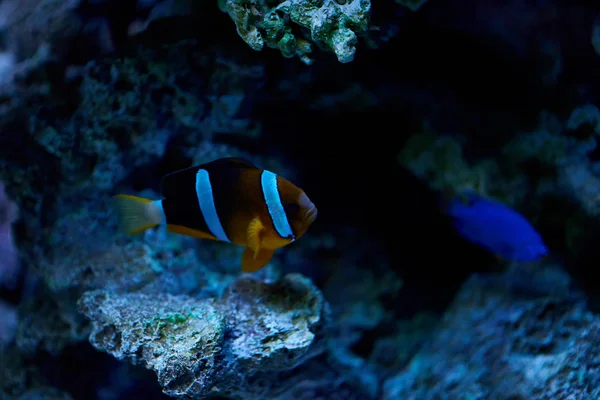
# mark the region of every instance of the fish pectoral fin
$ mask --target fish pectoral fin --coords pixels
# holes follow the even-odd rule
[[[248,226],[247,233],[247,246],[243,254],[242,261],[242,272],[254,272],[259,270],[267,264],[273,256],[274,250],[266,249],[261,247],[265,229],[259,217],[254,217]]]
[[[259,217],[254,217],[251,221],[248,226],[247,231],[247,247],[254,252],[254,257],[256,258],[261,248],[262,238],[265,229]]]
[[[271,259],[273,255],[275,250],[261,248],[258,252],[253,251],[251,248],[247,247],[244,252],[242,258],[242,272],[254,272],[259,270],[265,266]]]

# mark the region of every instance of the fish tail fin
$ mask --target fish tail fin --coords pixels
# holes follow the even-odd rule
[[[163,213],[160,201],[155,201],[140,197],[123,194],[114,195],[113,198],[117,209],[120,215],[120,229],[125,233],[131,235],[143,232],[160,224],[163,219]]]

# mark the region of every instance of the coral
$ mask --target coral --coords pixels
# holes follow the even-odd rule
[[[582,214],[596,217],[600,215],[600,165],[595,159],[598,143],[600,112],[593,104],[584,104],[573,109],[568,118],[562,118],[547,111],[540,112],[537,126],[532,130],[519,132],[500,146],[499,156],[465,159],[463,152],[464,137],[459,135],[435,135],[431,127],[426,124],[422,132],[410,137],[400,152],[398,158],[400,162],[428,184],[433,190],[456,192],[466,188],[478,187],[477,182],[484,182],[485,194],[523,211],[535,223],[541,218],[546,207],[544,202],[548,199],[555,199],[565,206],[565,213],[562,218],[570,223],[555,221],[556,229],[560,229],[571,250],[578,246],[574,239],[584,237],[583,224],[575,222],[583,220]],[[556,209],[556,202],[547,207]],[[574,201],[580,207],[572,207]]]
[[[587,310],[582,294],[570,289],[570,278],[556,266],[548,265],[530,272],[525,280],[522,269],[514,268],[501,275],[474,276],[465,283],[442,319],[431,339],[412,360],[406,369],[387,381],[384,387],[384,399],[413,398],[425,399],[478,399],[491,398],[498,399],[525,398],[533,400],[567,398],[597,398],[600,394],[594,356],[598,351],[598,335],[600,324],[598,317]],[[465,334],[466,325],[470,333]]]
[[[14,70],[16,65],[14,54],[7,52],[2,52],[0,55],[0,86],[4,86],[8,85],[12,82]]]
[[[82,23],[75,13],[75,9],[79,4],[81,0],[6,0],[1,3],[0,10],[0,30],[4,33],[8,47],[11,53],[15,54],[17,59],[21,61],[31,58],[39,51],[40,47],[47,45],[51,47],[49,51],[57,58],[63,57],[82,27]]]
[[[164,227],[149,231],[138,237],[127,237],[116,235],[117,215],[106,201],[95,199],[80,205],[78,209],[59,218],[47,239],[51,248],[40,261],[39,270],[48,286],[57,293],[68,289],[77,292],[101,288],[120,292],[139,291],[146,293],[172,293],[211,296],[219,294],[234,277],[209,266],[231,264],[239,267],[230,272],[239,272],[240,249],[233,246],[223,246],[217,243],[204,244],[197,255],[190,243],[197,244],[193,239],[168,233]],[[159,196],[149,192],[150,198]],[[103,221],[94,223],[88,221]]]
[[[431,187],[437,190],[442,190],[447,188],[458,189],[464,186],[470,187],[475,185],[479,178],[479,172],[471,168],[463,158],[461,145],[459,141],[451,137],[436,137],[426,125],[423,133],[414,135],[408,140],[398,155],[399,162],[411,170],[418,177],[429,180]]]
[[[326,356],[321,356],[316,358],[309,360],[301,366],[286,373],[280,374],[280,383],[272,389],[269,399],[278,400],[372,400],[373,398],[367,394],[359,392],[351,385],[347,377],[332,369]]]
[[[138,10],[147,11],[147,17],[137,19],[131,22],[128,28],[128,34],[133,36],[145,31],[153,22],[172,17],[188,17],[192,12],[193,1],[189,0],[151,0],[138,2]]]
[[[4,184],[0,182],[0,286],[9,286],[13,284],[19,269],[19,264],[18,253],[12,235],[12,226],[18,216],[18,210],[16,204],[9,199],[5,191]]]
[[[7,345],[13,341],[15,334],[18,322],[18,317],[16,309],[11,305],[0,300],[0,353]]]
[[[574,254],[584,240],[594,241],[587,228],[598,228],[600,175],[597,153],[598,109],[591,104],[598,86],[584,82],[589,63],[569,64],[562,55],[584,55],[577,46],[563,52],[564,43],[590,43],[576,33],[584,8],[548,2],[495,1],[470,4],[475,13],[464,13],[449,3],[402,0],[379,5],[375,27],[370,26],[370,0],[221,0],[218,8],[188,0],[67,0],[0,0],[0,42],[8,40],[0,55],[0,149],[0,175],[21,213],[15,234],[26,269],[22,288],[0,291],[12,304],[0,302],[0,399],[138,398],[163,400],[167,396],[192,399],[357,400],[412,398],[525,398],[534,400],[598,396],[594,355],[598,353],[598,321],[562,272],[544,264],[534,271],[523,267],[498,276],[475,276],[465,284],[442,320],[427,313],[408,319],[424,303],[437,309],[445,299],[424,299],[429,276],[416,284],[412,271],[429,267],[408,259],[422,248],[394,248],[394,235],[376,230],[378,211],[367,176],[406,178],[388,165],[388,147],[405,139],[406,127],[424,120],[434,121],[437,132],[427,126],[408,140],[398,159],[435,191],[482,187],[487,194],[521,210],[546,232],[555,233],[556,260],[573,256],[559,253],[563,243]],[[277,253],[266,269],[247,275],[240,273],[241,247],[169,234],[163,226],[130,237],[119,234],[109,199],[116,191],[157,199],[162,174],[225,156],[239,156],[297,182],[323,204],[324,217],[315,233]],[[279,54],[311,64],[315,45],[335,54],[340,63],[353,61],[359,36],[384,47],[343,74],[334,60],[314,68],[261,56],[250,49],[275,48]],[[403,200],[422,195],[412,191],[397,203],[419,223],[416,240],[431,227],[441,234],[430,210],[423,216],[418,199],[406,211]],[[471,67],[485,77],[508,74],[506,93],[496,79],[481,80],[481,85],[454,85]],[[353,160],[342,163],[338,154],[377,154],[377,164]],[[547,106],[536,127],[527,126],[537,97]],[[372,120],[398,128],[392,138],[373,134]],[[457,271],[446,268],[448,277],[471,268],[471,255],[463,251]],[[423,249],[430,252],[442,242],[423,234]],[[366,141],[349,141],[347,133],[367,132]],[[554,84],[563,73],[566,78],[551,91],[537,88]],[[458,51],[475,53],[474,58],[452,57]],[[332,147],[321,139],[324,131],[331,135]],[[399,220],[398,234],[412,228]],[[443,254],[432,265],[447,267]],[[546,201],[551,195],[564,210]],[[396,273],[411,277],[405,285]]]
[[[332,310],[332,321],[325,358],[322,362],[330,371],[340,377],[334,379],[344,382],[355,395],[370,399],[377,398],[381,384],[381,365],[369,354],[358,354],[352,350],[368,333],[381,328],[387,322],[394,319],[393,311],[385,307],[385,298],[398,295],[404,283],[391,269],[391,265],[379,243],[375,242],[365,243],[362,233],[346,226],[335,235],[311,236],[313,240],[306,240],[294,250],[290,249],[286,264],[288,267],[294,265],[293,259],[310,257],[311,252],[326,249],[330,252],[331,258],[321,256],[320,264],[327,271],[318,271],[327,274],[327,279],[323,286],[323,292]],[[310,375],[316,387],[331,385],[323,377]],[[338,249],[346,249],[337,255]],[[317,367],[305,366],[309,369]],[[322,387],[323,392],[328,391]]]
[[[417,11],[428,1],[426,0],[396,0],[397,3],[402,5],[408,8],[412,11]]]
[[[72,397],[68,393],[62,392],[54,388],[47,387],[44,388],[29,390],[15,399],[18,400],[72,400]]]
[[[386,310],[380,300],[384,295],[399,292],[402,286],[402,282],[393,272],[387,271],[378,276],[371,270],[347,267],[335,271],[329,279],[324,289],[328,300],[332,305],[332,309],[336,317],[336,322],[344,332],[342,339],[350,346],[359,336],[357,332],[376,328],[385,317]]]
[[[600,179],[597,172],[598,167],[590,158],[590,154],[597,148],[597,136],[599,129],[598,123],[600,114],[595,106],[588,104],[574,108],[566,122],[547,112],[541,112],[540,121],[536,130],[529,132],[522,132],[507,144],[503,149],[505,156],[504,169],[518,170],[518,166],[533,162],[542,165],[547,176],[537,177],[538,185],[531,190],[539,195],[552,192],[577,201],[585,212],[595,216],[599,215]],[[578,210],[573,210],[573,217],[577,216]]]
[[[353,388],[358,389],[359,393],[364,393],[370,398],[377,398],[380,385],[380,377],[372,364],[358,355],[355,354],[349,349],[340,345],[334,341],[331,341],[327,360],[328,364],[349,382]]]
[[[566,124],[566,130],[576,130],[581,128],[585,125],[591,125],[592,130],[596,134],[600,134],[600,110],[593,104],[584,104],[584,105],[574,108]]]
[[[7,348],[3,348],[0,352],[0,398],[4,400],[72,400],[70,395],[52,387],[44,376],[42,372],[35,363],[33,359],[24,357],[14,345]]]
[[[560,187],[566,192],[568,196],[576,200],[587,214],[594,216],[600,216],[600,166],[591,156],[593,152],[597,151],[598,139],[600,132],[600,112],[594,104],[585,104],[574,108],[566,122],[560,138],[562,139],[557,145],[560,156],[555,160],[554,165],[557,171],[557,181]]]
[[[587,162],[585,159],[578,163],[570,163],[559,169],[559,181],[562,187],[566,188],[577,200],[586,213],[596,217],[600,216],[600,177],[593,171],[591,163]]]
[[[369,357],[370,363],[376,367],[381,375],[387,376],[401,370],[408,365],[411,360],[420,350],[429,338],[439,320],[438,316],[427,313],[421,313],[408,320],[401,320],[397,321],[392,334],[383,337],[376,342],[373,350]]]
[[[62,1],[58,0],[7,0],[0,3],[0,37],[2,37],[2,52],[0,56],[0,116],[0,126],[5,127],[11,123],[31,117],[42,103],[50,109],[68,102],[65,89],[71,78],[65,61],[75,42],[79,40],[84,41],[81,34],[85,23],[77,16],[76,9],[81,2],[77,0]]]
[[[119,316],[117,332],[133,333],[142,315],[148,321],[159,315],[174,317],[156,322],[181,322],[187,306],[202,311],[207,303],[228,321],[222,353],[240,375],[271,368],[254,374],[249,388],[239,385],[231,390],[255,393],[268,393],[274,398],[283,399],[311,398],[308,393],[330,393],[328,398],[371,399],[381,383],[376,366],[367,359],[352,353],[346,348],[356,343],[365,331],[372,329],[389,317],[382,304],[382,297],[396,292],[402,285],[397,277],[381,273],[389,269],[380,249],[362,240],[363,245],[334,258],[314,265],[318,269],[329,268],[340,269],[328,281],[324,292],[333,304],[328,336],[314,328],[323,321],[315,321],[322,299],[319,293],[311,312],[310,294],[318,293],[305,278],[293,278],[299,290],[283,289],[278,272],[280,261],[275,259],[270,267],[238,282],[240,249],[217,243],[197,241],[156,229],[132,238],[109,239],[115,220],[98,203],[92,202],[79,211],[63,215],[50,237],[54,251],[53,262],[43,267],[46,279],[58,300],[66,294],[91,289],[102,289],[86,293],[83,298],[94,297],[90,309],[98,312],[118,304],[129,304],[116,310],[129,310]],[[86,334],[88,326],[70,318],[67,297],[62,302],[44,297],[41,304],[33,301],[22,307],[25,318],[19,329],[19,344],[28,354],[40,348],[56,354],[69,340],[69,332],[78,332],[70,340],[77,343],[80,334]],[[361,233],[346,229],[342,235],[311,236],[291,247],[281,255],[288,267],[305,270],[312,253],[356,242]],[[154,338],[152,343],[144,342],[142,337],[128,337],[145,349],[169,348],[168,335]],[[377,260],[377,266],[370,269],[355,266],[358,259]],[[94,314],[99,329],[107,325],[108,315]],[[309,391],[299,396],[307,381],[315,382]],[[108,296],[100,308],[94,296]],[[26,327],[45,326],[44,330],[36,333]],[[120,355],[131,361],[132,350]],[[155,364],[156,373],[169,364]],[[163,312],[155,311],[166,304],[171,308]],[[284,331],[276,335],[268,331],[274,328]],[[93,243],[82,242],[81,237],[90,237]],[[254,279],[275,282],[267,285]],[[85,221],[104,221],[90,225]],[[311,355],[303,352],[309,347]]]
[[[89,325],[83,316],[76,311],[72,298],[64,293],[56,295],[46,290],[40,292],[38,296],[29,298],[22,303],[18,309],[19,317],[15,341],[16,345],[23,355],[33,356],[39,352],[44,352],[56,357],[62,352],[65,347],[77,343],[84,342],[89,335]]]
[[[183,42],[155,50],[140,48],[135,56],[110,61],[89,63],[84,69],[81,77],[79,105],[68,119],[61,119],[39,110],[31,120],[30,128],[37,142],[52,155],[63,158],[61,175],[70,183],[83,183],[87,178],[96,190],[112,189],[116,182],[123,180],[131,168],[140,168],[163,157],[167,142],[179,134],[191,132],[187,140],[197,139],[201,133],[206,141],[212,139],[215,132],[238,132],[246,130],[248,123],[237,121],[235,115],[246,90],[261,75],[237,76],[235,71],[213,70],[210,57],[194,55],[192,42]],[[199,101],[205,97],[212,98],[212,102]],[[125,147],[132,151],[124,152]]]
[[[534,159],[544,166],[553,168],[564,160],[570,153],[582,146],[578,141],[564,134],[564,128],[562,122],[554,115],[548,112],[542,112],[540,115],[538,125],[534,130],[527,132],[520,132],[516,135],[503,147],[502,152],[505,157],[505,159],[515,164],[523,163]]]
[[[242,279],[229,288],[222,299],[224,312],[230,316],[230,331],[233,340],[231,350],[238,362],[251,371],[272,371],[287,370],[297,366],[307,359],[316,355],[324,350],[323,338],[330,315],[329,307],[321,293],[309,279],[299,274],[289,274],[273,284],[267,284],[251,279]]]
[[[224,0],[218,2],[221,9],[229,15],[235,23],[238,33],[253,50],[262,50],[265,44],[270,47],[279,49],[286,58],[297,56],[305,63],[309,64],[313,61],[310,57],[311,47],[309,42],[296,36],[288,23],[288,19],[292,22],[310,31],[310,39],[319,45],[329,49],[335,53],[339,61],[343,63],[351,62],[354,58],[357,35],[366,31],[369,26],[370,0],[322,0],[318,1],[300,0],[288,0],[281,2],[274,6],[264,1]]]
[[[157,372],[158,378],[166,393],[173,395],[181,395],[180,390],[196,385],[202,388],[211,387],[217,357],[223,344],[224,332],[224,316],[209,302],[196,302],[186,297],[164,296],[153,296],[138,294],[119,296],[104,292],[89,292],[79,301],[82,312],[93,321],[93,330],[90,337],[91,343],[98,349],[109,353],[119,359],[128,359],[134,363],[143,363]],[[198,376],[193,375],[194,368],[200,372]]]
[[[522,176],[502,176],[497,160],[485,159],[480,159],[473,162],[465,159],[462,148],[463,140],[459,137],[451,136],[435,135],[430,126],[425,124],[423,132],[413,135],[406,143],[398,155],[399,162],[410,170],[418,177],[428,182],[429,186],[436,191],[455,193],[468,189],[483,191],[487,194],[509,204],[516,204],[523,199],[527,188]]]
[[[258,86],[263,77],[261,68],[240,63],[216,49],[200,54],[194,50],[195,42],[185,41],[151,50],[139,46],[132,56],[88,63],[68,84],[62,78],[62,70],[56,66],[59,76],[55,82],[46,75],[47,61],[33,62],[25,75],[4,88],[5,101],[0,101],[0,127],[8,134],[0,136],[0,147],[15,148],[14,152],[4,154],[0,159],[0,178],[8,184],[17,196],[15,200],[24,205],[21,218],[29,231],[26,245],[35,247],[26,253],[34,264],[64,283],[81,270],[76,264],[74,268],[50,268],[68,257],[66,248],[70,243],[75,251],[96,253],[92,258],[98,259],[99,246],[110,243],[105,232],[100,232],[105,241],[95,240],[87,249],[79,242],[84,231],[99,226],[80,221],[94,213],[94,218],[106,218],[108,211],[102,200],[112,194],[118,184],[140,170],[145,174],[164,156],[167,142],[175,149],[180,148],[179,158],[184,159],[204,139],[209,143],[220,134],[258,135],[260,126],[253,130],[250,121],[238,117],[241,98]],[[56,248],[42,246],[50,233]],[[68,220],[78,213],[78,226],[68,226]],[[151,183],[158,187],[161,175],[155,175]],[[108,252],[115,255],[118,245]],[[66,254],[57,254],[62,249]]]
[[[92,322],[91,343],[98,349],[133,363],[142,363],[156,372],[164,392],[171,396],[201,398],[217,395],[248,399],[264,399],[268,390],[277,380],[277,372],[289,370],[324,351],[323,339],[329,315],[328,306],[317,288],[306,278],[298,274],[291,274],[269,285],[250,278],[242,278],[229,287],[221,298],[200,300],[185,296],[134,293],[121,295],[101,290],[85,293],[79,302],[79,308]]]

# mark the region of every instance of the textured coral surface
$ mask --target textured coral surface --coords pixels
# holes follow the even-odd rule
[[[600,187],[600,83],[600,7],[592,2],[473,0],[464,1],[368,0],[0,0],[0,400],[164,400],[170,398],[220,400],[521,400],[598,399]],[[302,238],[277,251],[266,267],[250,274],[241,272],[242,246],[172,234],[161,225],[136,235],[122,235],[111,197],[119,192],[159,200],[163,175],[224,157],[241,157],[302,187],[318,208],[318,218]],[[522,215],[549,248],[547,258],[516,264],[460,236],[455,222],[448,213],[447,202],[468,192],[498,200]],[[518,231],[499,245],[514,244]]]

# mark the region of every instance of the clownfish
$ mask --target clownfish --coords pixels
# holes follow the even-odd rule
[[[162,199],[154,200],[123,194],[114,196],[119,213],[122,230],[128,234],[136,234],[164,223],[169,232],[197,238],[233,243],[246,248],[242,257],[242,271],[247,272],[257,271],[268,263],[276,250],[293,242],[302,236],[317,217],[317,209],[302,190],[284,178],[264,169],[260,169],[240,158],[221,158],[208,163],[173,172],[163,177],[161,184]]]

